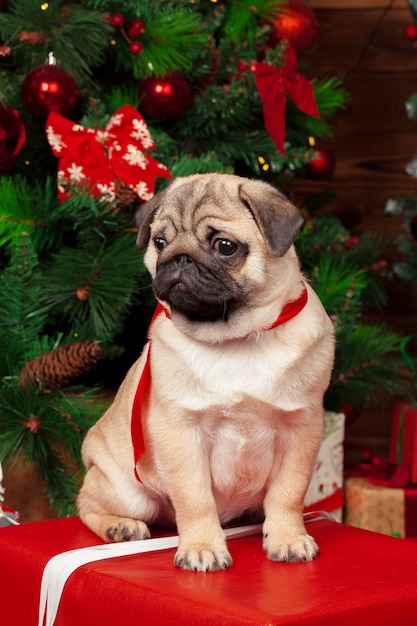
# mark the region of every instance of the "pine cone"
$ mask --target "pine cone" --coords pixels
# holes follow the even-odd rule
[[[115,195],[118,200],[118,204],[121,209],[127,208],[133,204],[138,197],[136,192],[132,189],[125,183],[121,180],[115,176]]]
[[[45,389],[52,390],[66,385],[74,378],[87,371],[99,360],[101,352],[99,344],[89,341],[84,341],[61,346],[51,351],[42,354],[28,362],[20,371],[19,380],[19,386],[25,386],[37,383]]]

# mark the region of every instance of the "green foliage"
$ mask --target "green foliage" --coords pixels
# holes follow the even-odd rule
[[[386,282],[389,275],[387,264],[383,259],[388,244],[380,236],[368,231],[352,236],[348,230],[344,228],[338,218],[329,214],[324,214],[317,218],[309,220],[303,232],[297,241],[297,247],[307,272],[317,282],[317,289],[321,290],[319,283],[338,285],[341,291],[346,287],[346,293],[350,290],[344,280],[350,281],[355,291],[360,293],[362,305],[380,308],[386,304]],[[327,302],[327,294],[320,291],[320,296]],[[329,271],[333,273],[332,277],[323,278]]]
[[[15,243],[9,264],[0,275],[0,288],[2,295],[0,310],[0,341],[2,346],[3,356],[0,362],[0,376],[6,376],[17,373],[18,369],[24,365],[27,355],[45,324],[48,313],[48,308],[39,304],[41,292],[37,269],[38,259],[33,247],[30,235],[26,233],[22,233],[19,241]]]
[[[24,231],[32,231],[35,225],[32,207],[31,190],[24,180],[14,180],[3,176],[0,180],[0,194],[2,201],[0,220],[0,246],[11,249],[14,244],[18,243]]]
[[[342,81],[336,77],[330,77],[321,80],[313,79],[314,94],[317,105],[320,112],[323,117],[327,117],[332,115],[337,111],[345,108],[346,103],[349,98],[349,94],[343,87]]]
[[[238,3],[232,2],[227,2],[222,27],[223,31],[228,39],[233,42],[239,42],[243,40],[247,40],[252,43],[257,35],[259,28],[259,23],[263,21],[272,22],[285,6],[284,0],[262,0],[256,3],[251,0],[242,0]]]
[[[229,173],[233,173],[233,169],[231,167],[225,168],[223,162],[219,160],[216,152],[214,151],[196,157],[190,158],[185,155],[180,156],[179,158],[173,159],[172,165],[170,165],[170,170],[174,178],[182,176],[188,176],[193,174],[214,172]]]
[[[72,325],[83,325],[89,321],[91,337],[108,339],[120,331],[131,300],[131,294],[137,285],[140,274],[145,272],[135,245],[135,237],[131,232],[120,235],[110,243],[105,240],[99,249],[62,247],[52,258],[51,262],[46,265],[42,274],[42,302],[51,309],[60,311],[62,316]],[[63,321],[56,315],[59,325]],[[76,295],[81,289],[82,295]]]
[[[142,39],[144,46],[143,52],[135,57],[132,63],[132,70],[135,78],[145,77],[153,75],[163,75],[170,71],[188,71],[192,69],[192,63],[201,53],[207,41],[207,35],[203,29],[198,15],[185,11],[178,11],[174,20],[172,15],[161,14],[148,24]]]
[[[386,263],[382,260],[386,244],[371,232],[354,237],[344,228],[336,217],[331,215],[323,215],[307,222],[306,228],[297,241],[297,246],[304,270],[334,324],[336,337],[336,358],[330,386],[325,399],[327,409],[340,410],[345,404],[366,405],[372,402],[378,393],[403,394],[409,387],[399,351],[401,336],[384,325],[370,325],[363,322],[362,315],[365,308],[371,306],[382,306],[386,303],[385,286],[388,277]]]
[[[51,239],[56,243],[56,233],[52,232],[49,227],[53,218],[54,210],[57,205],[56,190],[56,182],[49,178],[43,184],[36,180],[31,183],[21,176],[9,177],[3,176],[0,180],[0,196],[2,205],[0,211],[0,246],[9,251],[21,241],[22,235],[30,234],[35,249],[39,252],[48,246]]]
[[[332,132],[331,127],[327,120],[331,116],[337,111],[344,108],[348,99],[348,95],[339,79],[332,77],[321,80],[312,80],[313,84],[315,100],[321,116],[319,119],[308,115],[299,110],[292,101],[288,98],[287,107],[287,117],[288,121],[287,136],[295,138],[299,135],[301,128],[303,134],[307,134],[317,138],[327,138],[332,136]]]
[[[401,338],[399,334],[392,331],[383,324],[368,325],[359,323],[352,328],[350,333],[345,333],[343,339],[343,350],[337,350],[335,363],[331,382],[325,397],[326,406],[341,408],[345,405],[362,406],[367,405],[375,401],[378,394],[382,392],[388,394],[404,396],[409,392],[410,386],[409,381],[404,373],[405,368],[399,349]]]
[[[103,408],[103,403],[94,398],[92,390],[84,391],[77,397],[73,395],[71,399],[59,393],[55,393],[52,397],[41,393],[31,388],[24,388],[3,384],[0,390],[0,457],[4,465],[16,457],[23,458],[27,462],[37,467],[41,478],[46,481],[46,491],[52,506],[60,516],[75,514],[75,499],[82,475],[80,451],[83,438],[87,430],[97,419]]]
[[[0,34],[3,41],[13,48],[13,57],[20,70],[24,73],[36,66],[44,63],[50,50],[54,51],[55,56],[63,67],[72,73],[76,80],[83,81],[92,77],[92,68],[104,62],[108,48],[108,41],[113,28],[104,22],[100,12],[91,10],[74,3],[70,5],[61,1],[49,2],[47,10],[40,10],[40,3],[23,0],[8,0],[8,13],[0,13]],[[25,55],[28,45],[25,34],[38,34],[36,42],[31,41],[31,55]]]

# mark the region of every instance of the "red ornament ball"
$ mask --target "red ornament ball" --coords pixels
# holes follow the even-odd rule
[[[133,39],[146,32],[146,23],[141,20],[135,20],[130,26],[128,30],[128,36]]]
[[[142,43],[138,41],[134,41],[129,44],[129,52],[134,55],[141,53],[144,47]]]
[[[25,143],[26,137],[26,131],[21,118],[18,112],[10,106],[0,103],[0,172],[3,172],[11,168],[17,161],[20,153]]]
[[[412,41],[413,41],[417,40],[417,24],[409,24],[405,29],[405,33],[406,37]]]
[[[328,179],[332,177],[335,167],[336,162],[335,157],[331,150],[325,147],[316,147],[313,152],[313,157],[306,167],[306,173],[309,178],[316,180]]]
[[[33,69],[28,73],[21,86],[21,95],[24,106],[33,116],[45,120],[50,112],[54,111],[63,115],[68,115],[73,110],[78,98],[78,90],[73,77],[55,62],[52,62],[48,59],[46,63]]]
[[[110,22],[113,26],[118,27],[122,27],[125,19],[123,14],[119,13],[112,13],[110,17]]]
[[[191,102],[192,97],[190,88],[187,82],[183,76],[177,72],[173,72],[163,77],[152,77],[141,79],[138,83],[138,94],[140,102],[139,108],[145,118],[157,119],[166,121],[174,119],[180,116],[187,108]]]
[[[285,8],[276,18],[272,25],[272,29],[267,43],[274,48],[281,40],[288,40],[293,49],[296,54],[301,54],[310,48],[316,39],[318,28],[318,24],[315,13],[310,7],[300,0],[289,0]]]

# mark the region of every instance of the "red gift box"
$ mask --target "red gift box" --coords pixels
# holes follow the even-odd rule
[[[389,459],[390,463],[402,466],[409,471],[411,483],[417,483],[417,405],[411,405],[408,401],[394,403],[390,444],[390,455]]]
[[[223,626],[289,625],[318,626],[365,624],[369,626],[415,625],[417,609],[417,586],[414,579],[417,566],[417,541],[401,540],[322,519],[308,524],[308,529],[320,546],[321,554],[315,561],[304,563],[275,563],[268,560],[263,552],[260,535],[228,541],[234,561],[230,570],[211,573],[198,573],[180,570],[172,565],[174,549],[100,561],[82,566],[70,576],[64,588],[55,626],[114,626],[120,624],[127,626],[147,625],[152,626],[204,625]],[[3,528],[0,532],[0,579],[2,623],[37,626],[41,578],[45,567],[51,557],[61,552],[102,543],[76,517]]]

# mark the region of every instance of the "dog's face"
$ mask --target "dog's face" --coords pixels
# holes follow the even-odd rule
[[[291,251],[293,241],[304,223],[303,215],[283,195],[266,183],[230,175],[206,174],[177,179],[165,190],[154,197],[137,214],[138,236],[137,243],[139,250],[149,244],[145,257],[145,263],[153,279],[153,288],[158,299],[168,304],[175,323],[186,333],[196,336],[203,325],[215,325],[217,332],[220,326],[249,314],[254,306],[259,306],[273,298],[281,280],[285,280],[285,274],[294,263],[295,252]]]

